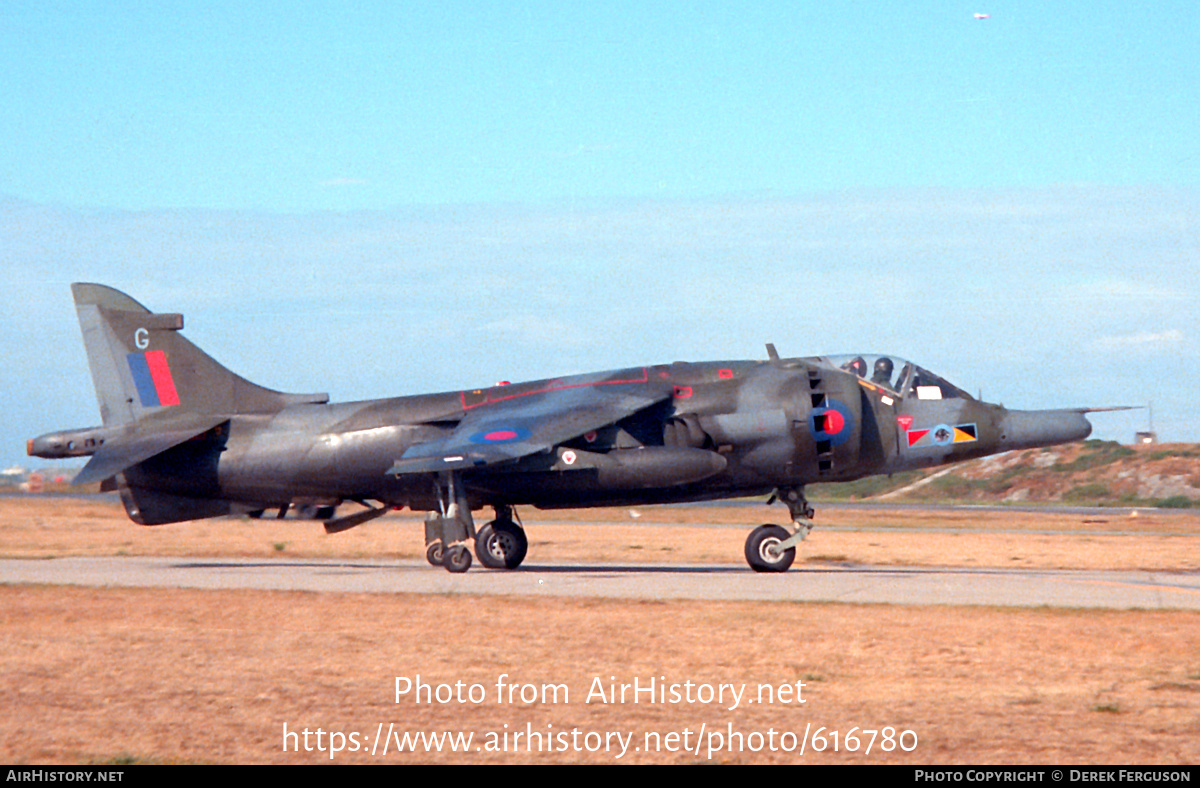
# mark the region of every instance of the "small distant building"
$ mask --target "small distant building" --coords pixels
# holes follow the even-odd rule
[[[1157,437],[1155,431],[1139,431],[1135,433],[1135,444],[1142,445],[1149,445],[1157,443]]]

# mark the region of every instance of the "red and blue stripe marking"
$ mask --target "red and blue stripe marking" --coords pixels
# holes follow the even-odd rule
[[[176,406],[180,404],[178,393],[167,360],[165,351],[157,350],[127,354],[127,360],[142,407]]]

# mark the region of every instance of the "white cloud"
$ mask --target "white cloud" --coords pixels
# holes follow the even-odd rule
[[[1176,328],[1160,332],[1142,331],[1126,335],[1101,337],[1094,342],[1098,350],[1108,351],[1137,349],[1142,350],[1160,350],[1178,346],[1184,341],[1184,333]]]
[[[1176,301],[1184,298],[1185,294],[1177,290],[1152,284],[1122,279],[1110,278],[1085,284],[1079,288],[1080,295],[1089,299],[1133,301]]]

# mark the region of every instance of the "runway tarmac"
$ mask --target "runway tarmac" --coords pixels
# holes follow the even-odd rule
[[[910,605],[970,605],[1123,609],[1200,609],[1200,572],[1105,571],[868,566],[864,565],[807,565],[779,575],[757,574],[740,565],[690,565],[600,564],[588,566],[536,563],[508,572],[475,568],[463,575],[454,575],[420,561],[285,559],[226,559],[139,557],[72,558],[32,560],[0,559],[0,582],[92,586],[278,590],[327,592],[448,594],[648,599],[879,603]]]

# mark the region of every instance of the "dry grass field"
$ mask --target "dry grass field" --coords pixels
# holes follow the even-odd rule
[[[46,587],[3,585],[0,590],[0,761],[24,763],[119,762],[329,763],[329,743],[343,746],[334,762],[407,763],[1122,763],[1193,764],[1200,761],[1200,613],[730,602],[720,603]],[[809,562],[1192,570],[1200,566],[1200,514],[1089,515],[827,509],[802,553]],[[0,556],[120,555],[417,557],[421,550],[420,521],[403,512],[334,537],[314,522],[225,520],[147,529],[132,525],[111,500],[0,498]],[[780,518],[766,507],[714,506],[571,512],[525,512],[533,561],[738,562],[748,525]],[[668,702],[604,703],[588,690],[636,679],[693,690],[730,684],[754,698],[760,685],[802,684],[804,702]],[[373,742],[392,725],[392,732],[447,731],[473,735],[468,752],[428,752],[418,742],[401,753]],[[433,684],[478,685],[481,703],[395,701],[396,676]],[[503,675],[516,685],[565,685],[558,698],[497,700],[496,682]],[[891,740],[863,732],[888,727],[913,733]]]
[[[1117,510],[1100,514],[1064,514],[1048,508],[1045,512],[850,508],[819,509],[816,528],[798,554],[797,561],[870,563],[880,565],[1176,570],[1200,569],[1200,509],[1175,512],[1140,510],[1134,517]],[[318,521],[230,518],[143,528],[130,523],[116,499],[0,497],[0,557],[21,558],[96,555],[394,558],[423,558],[423,527],[420,515],[401,511],[341,534],[327,535]],[[683,563],[741,563],[744,540],[753,526],[786,518],[782,505],[713,505],[549,511],[521,510],[530,539],[530,561],[601,561]]]

